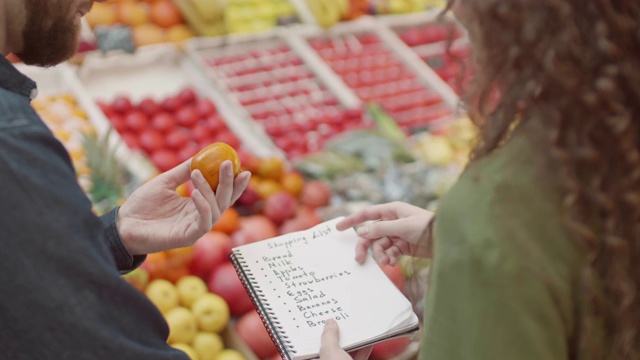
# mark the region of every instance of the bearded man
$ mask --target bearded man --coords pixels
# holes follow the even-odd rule
[[[240,195],[247,185],[250,175],[244,172],[234,179],[230,162],[222,163],[220,184],[215,193],[198,170],[190,172],[190,160],[156,177],[134,192],[122,206],[100,217],[95,216],[90,202],[79,186],[68,154],[30,106],[30,102],[37,94],[35,83],[15,69],[4,56],[14,52],[26,64],[46,67],[58,64],[74,54],[77,46],[81,19],[91,8],[93,0],[0,0],[0,70],[0,290],[0,357],[7,360],[28,359],[78,360],[82,359],[131,360],[152,359],[188,359],[185,354],[167,345],[168,327],[161,314],[145,296],[119,276],[137,267],[148,253],[191,245],[211,228],[221,215]],[[196,186],[191,198],[180,198],[174,190],[189,179]]]

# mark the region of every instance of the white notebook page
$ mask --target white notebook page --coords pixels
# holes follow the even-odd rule
[[[278,322],[296,351],[295,357],[318,353],[324,321],[330,318],[336,319],[341,329],[340,343],[344,347],[349,347],[380,336],[402,324],[418,322],[410,303],[386,276],[370,256],[362,265],[355,263],[355,246],[358,238],[353,228],[343,232],[336,231],[335,224],[341,219],[333,219],[309,230],[239,247],[233,250],[239,252],[250,273],[266,301],[278,318],[269,320]]]

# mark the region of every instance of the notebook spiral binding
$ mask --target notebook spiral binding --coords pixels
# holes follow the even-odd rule
[[[243,286],[247,292],[271,339],[283,359],[291,360],[289,354],[295,354],[296,351],[286,332],[285,328],[281,324],[274,312],[272,307],[268,303],[260,286],[255,280],[255,278],[246,265],[243,256],[237,252],[232,252],[229,257]]]

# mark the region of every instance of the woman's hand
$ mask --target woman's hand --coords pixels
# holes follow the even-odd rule
[[[339,340],[339,327],[337,323],[333,318],[326,321],[321,340],[320,356],[320,360],[367,360],[372,350],[372,346],[361,349],[349,354],[340,347]]]
[[[395,265],[400,255],[408,255],[424,257],[431,257],[431,229],[430,224],[434,213],[409,204],[398,202],[384,204],[368,207],[345,218],[337,224],[337,229],[341,231],[359,225],[357,232],[360,238],[356,248],[356,261],[361,263],[365,260],[368,249],[372,247],[374,257],[378,263]],[[368,221],[374,221],[373,223],[361,224]]]
[[[215,194],[199,170],[190,173],[190,160],[150,180],[135,191],[120,208],[118,213],[117,226],[125,246],[132,255],[139,255],[191,245],[212,228],[226,209],[237,200],[247,186],[250,176],[250,172],[241,172],[234,180],[232,163],[228,160],[222,163],[220,169],[220,182]],[[177,195],[176,188],[191,178],[195,188],[190,199]]]

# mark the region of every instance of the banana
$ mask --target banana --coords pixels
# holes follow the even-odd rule
[[[310,9],[316,18],[318,25],[325,28],[328,28],[340,21],[341,17],[340,9],[334,5],[333,0],[307,0],[307,3]]]
[[[342,19],[346,18],[349,14],[350,10],[350,1],[348,0],[333,0],[334,4],[339,10],[341,19]]]
[[[224,8],[224,4],[220,4],[221,0],[189,0],[196,11],[205,22],[212,21],[220,17],[222,13],[222,9]]]

